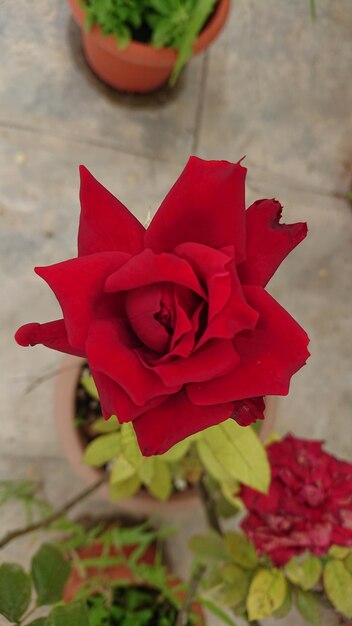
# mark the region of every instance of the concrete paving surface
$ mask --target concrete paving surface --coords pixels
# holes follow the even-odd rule
[[[223,158],[235,161],[247,154],[248,175],[248,203],[260,197],[277,197],[285,206],[284,221],[307,220],[310,236],[285,262],[270,285],[271,292],[310,333],[312,355],[306,367],[295,377],[289,397],[280,400],[277,430],[326,440],[329,449],[352,460],[351,390],[352,218],[347,196],[352,181],[352,0],[317,0],[317,20],[311,21],[308,0],[235,0],[227,27],[209,51],[191,62],[174,91],[167,88],[147,97],[120,94],[101,84],[87,66],[81,50],[80,35],[64,0],[1,0],[0,5],[0,262],[1,289],[0,324],[1,342],[1,410],[0,479],[28,477],[41,481],[43,492],[53,504],[71,495],[82,486],[62,455],[53,420],[53,392],[60,355],[40,347],[30,352],[14,345],[13,331],[24,322],[56,319],[58,308],[53,296],[32,270],[34,264],[45,265],[74,256],[79,212],[77,165],[82,162],[144,222],[149,210],[153,213],[181,170],[191,152],[205,158]],[[186,576],[188,560],[184,539],[204,524],[201,514],[185,510],[179,519],[181,532],[172,549],[176,571]],[[37,538],[28,537],[4,551],[4,557],[29,561]],[[10,506],[0,514],[1,533],[23,521],[17,506]],[[284,626],[300,626],[300,618],[293,614],[283,621]],[[105,510],[109,505],[96,498],[96,505]],[[40,380],[52,372],[45,384]]]

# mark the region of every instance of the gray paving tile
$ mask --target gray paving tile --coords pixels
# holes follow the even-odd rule
[[[0,70],[0,124],[18,127],[34,128],[44,132],[59,134],[70,137],[83,137],[94,144],[114,146],[134,154],[145,155],[181,162],[191,151],[203,57],[194,60],[174,91],[167,89],[156,95],[135,97],[119,94],[101,84],[88,68],[82,55],[79,32],[71,17],[66,3],[62,0],[54,0],[48,4],[45,0],[37,0],[34,4],[25,0],[4,0],[1,5],[0,24],[0,55],[2,60]]]
[[[282,433],[290,431],[298,436],[325,439],[329,450],[346,458],[352,458],[352,434],[351,353],[350,338],[352,334],[351,306],[352,308],[352,218],[350,208],[344,201],[286,189],[269,183],[262,185],[250,178],[249,202],[259,197],[277,197],[284,205],[283,222],[307,221],[309,229],[308,237],[284,262],[268,286],[271,293],[307,331],[311,339],[310,348],[311,356],[307,364],[293,379],[289,396],[279,399],[277,430]]]
[[[32,351],[17,347],[12,337],[16,327],[27,321],[45,321],[58,318],[59,310],[56,301],[46,286],[33,272],[34,265],[46,265],[76,255],[76,241],[79,210],[77,165],[82,162],[144,222],[150,209],[153,213],[181,170],[181,166],[123,154],[112,150],[94,147],[57,138],[46,138],[31,132],[1,131],[0,169],[3,178],[0,193],[1,251],[0,275],[3,295],[0,310],[1,359],[2,447],[8,454],[55,457],[60,455],[52,414],[52,400],[55,377],[35,387],[31,393],[26,392],[29,386],[40,377],[56,370],[60,359],[59,354],[38,346]]]
[[[200,156],[235,160],[247,154],[249,163],[255,165],[263,177],[280,176],[283,185],[302,187],[320,192],[345,191],[351,183],[352,165],[352,84],[349,78],[352,61],[352,3],[348,0],[318,0],[318,20],[312,22],[309,12],[309,2],[298,0],[237,0],[233,5],[230,23],[210,55],[198,149]]]

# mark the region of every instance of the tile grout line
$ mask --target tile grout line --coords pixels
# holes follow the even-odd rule
[[[184,161],[178,161],[167,158],[162,158],[145,153],[135,151],[131,151],[123,147],[111,144],[106,144],[93,137],[83,137],[79,135],[62,133],[40,128],[18,124],[13,122],[9,122],[0,119],[0,131],[10,131],[26,132],[45,137],[56,140],[64,139],[78,144],[91,146],[101,149],[109,150],[133,157],[154,161],[159,161],[161,160],[172,165],[180,165]]]
[[[205,96],[208,73],[209,59],[210,52],[206,51],[204,54],[204,58],[201,75],[197,109],[196,108],[195,122],[191,152],[192,154],[196,154],[198,150],[199,144],[200,134],[202,125],[204,108]]]
[[[159,159],[161,157],[130,151],[125,148],[114,145],[105,144],[97,139],[92,137],[84,138],[78,135],[74,135],[68,136],[64,133],[56,132],[51,132],[47,129],[43,129],[9,122],[0,119],[0,131],[15,131],[34,134],[52,140],[66,139],[79,145],[80,144],[107,150],[129,156],[155,162],[162,161],[171,165],[183,165],[184,161],[178,161],[167,158]],[[202,70],[201,81],[198,100],[191,150],[191,154],[196,154],[198,148],[204,109],[204,100],[208,70],[209,58],[209,52],[206,52]],[[348,204],[347,193],[336,191],[329,191],[319,192],[314,189],[307,188],[293,181],[288,184],[285,181],[282,186],[288,189],[296,189],[296,191],[303,193],[307,193],[317,197],[338,199],[346,201]],[[253,189],[256,187],[252,185]]]

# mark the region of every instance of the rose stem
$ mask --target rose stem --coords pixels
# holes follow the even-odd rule
[[[186,626],[191,608],[201,581],[205,573],[207,568],[205,565],[199,564],[195,569],[189,582],[187,595],[181,608],[178,614],[175,626]],[[203,506],[209,528],[210,528],[222,536],[222,532],[213,497],[206,485],[204,480],[204,476],[202,476],[198,484],[198,493]]]
[[[50,516],[21,528],[11,531],[4,535],[2,539],[0,539],[0,549],[4,547],[15,539],[35,531],[49,526],[58,519],[64,515],[79,503],[83,501],[100,487],[105,482],[106,478],[105,475],[92,485],[79,493],[58,509],[51,514]]]

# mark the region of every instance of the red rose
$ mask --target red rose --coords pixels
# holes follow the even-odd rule
[[[279,442],[271,444],[267,449],[272,473],[271,486],[267,496],[247,487],[242,488],[241,497],[250,512],[242,522],[242,527],[249,539],[253,541],[259,553],[268,555],[275,565],[284,565],[293,557],[307,550],[318,556],[325,554],[333,544],[352,548],[352,464],[338,460],[322,450],[322,443],[318,441],[301,440],[289,435]]]
[[[263,289],[284,258],[306,236],[306,225],[301,223],[290,225],[279,224],[282,207],[276,200],[258,200],[245,212],[245,168],[238,164],[202,160],[192,157],[177,182],[166,197],[147,230],[134,218],[132,214],[82,167],[81,172],[81,215],[78,239],[78,257],[52,266],[35,269],[53,290],[61,306],[64,319],[44,324],[29,324],[18,330],[16,338],[20,345],[42,344],[64,352],[86,356],[99,391],[104,416],[117,415],[120,422],[132,421],[144,455],[161,453],[191,434],[232,417],[244,426],[262,417],[263,403],[262,396],[268,394],[287,395],[291,376],[306,363],[308,336],[283,308]]]

